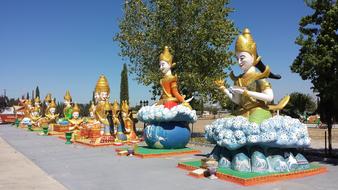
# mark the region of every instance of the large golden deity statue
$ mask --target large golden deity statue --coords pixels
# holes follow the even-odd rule
[[[103,130],[105,135],[112,135],[110,132],[110,126],[109,122],[107,118],[107,112],[111,110],[106,110],[105,105],[108,101],[108,104],[110,104],[109,101],[110,93],[110,89],[107,78],[103,75],[101,75],[98,80],[96,85],[95,90],[97,104],[95,107],[95,114],[96,118],[102,125]]]
[[[160,100],[156,103],[159,104],[164,104],[165,106],[170,108],[178,104],[182,104],[190,108],[189,101],[191,100],[185,101],[185,96],[180,94],[178,88],[178,79],[177,75],[173,75],[170,69],[176,65],[176,63],[173,63],[173,57],[169,51],[169,47],[165,46],[164,50],[160,55],[159,62],[160,60],[160,70],[164,76],[163,77],[160,81],[160,82],[162,89],[162,94]]]
[[[240,107],[236,114],[244,116],[249,118],[249,120],[258,123],[264,120],[271,117],[271,112],[275,110],[280,110],[286,105],[289,99],[289,96],[284,97],[279,103],[278,105],[272,105],[271,103],[274,97],[271,85],[267,80],[267,78],[277,78],[270,70],[269,66],[265,66],[261,61],[261,57],[257,55],[256,44],[251,35],[249,29],[245,28],[242,33],[237,39],[235,47],[236,55],[240,68],[243,72],[240,76],[235,76],[232,71],[230,75],[235,85],[227,89],[224,84],[224,80],[215,81],[216,85],[235,103],[239,105]],[[257,67],[260,71],[260,72],[256,70]]]

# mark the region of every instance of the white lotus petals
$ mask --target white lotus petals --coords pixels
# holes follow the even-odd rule
[[[205,127],[205,136],[207,140],[211,142],[227,148],[231,150],[237,149],[243,146],[257,144],[264,146],[278,147],[283,148],[291,148],[308,147],[311,141],[307,130],[307,126],[303,124],[297,119],[292,118],[288,116],[275,116],[264,121],[259,125],[258,124],[249,122],[247,119],[241,116],[235,116],[237,117],[224,118],[216,120],[210,124]]]

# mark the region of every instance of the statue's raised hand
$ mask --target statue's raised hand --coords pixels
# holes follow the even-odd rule
[[[219,89],[225,89],[225,87],[224,80],[220,78],[219,80],[215,80],[214,82],[216,85],[216,87],[217,85]]]

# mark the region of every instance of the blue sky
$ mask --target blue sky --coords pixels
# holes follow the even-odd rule
[[[90,100],[97,80],[100,74],[104,74],[108,78],[111,89],[111,100],[119,99],[120,73],[124,62],[118,54],[120,51],[117,42],[112,41],[112,36],[119,31],[117,20],[123,16],[123,0],[29,0],[0,0],[0,90],[6,89],[8,97],[19,97],[27,92],[31,92],[38,85],[43,98],[48,91],[61,102],[66,90],[69,89],[74,101],[84,103]],[[271,67],[273,72],[281,74],[283,78],[279,80],[270,80],[277,100],[289,93],[296,91],[311,93],[311,82],[301,80],[298,74],[292,73],[289,68],[298,53],[299,48],[294,42],[299,33],[298,24],[301,17],[312,13],[312,10],[307,7],[302,0],[286,0],[282,1],[260,0],[234,0],[229,3],[236,11],[229,16],[235,23],[238,28],[249,27],[257,44],[259,53],[263,58],[263,62]],[[129,90],[131,103],[134,105],[141,100],[150,100],[151,96],[148,87],[143,86],[132,80],[133,76],[129,76]],[[234,65],[234,70],[239,72],[238,68]]]

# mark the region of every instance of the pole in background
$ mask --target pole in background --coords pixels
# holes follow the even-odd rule
[[[325,156],[327,156],[327,131],[325,131]]]

